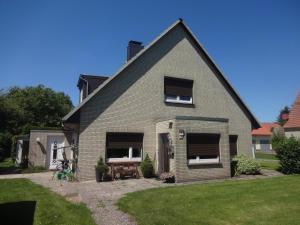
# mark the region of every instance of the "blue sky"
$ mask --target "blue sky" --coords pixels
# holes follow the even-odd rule
[[[76,85],[80,73],[84,73],[100,75],[113,75],[126,60],[126,47],[129,40],[137,40],[147,44],[180,17],[185,21],[226,76],[255,115],[261,121],[270,121],[275,120],[281,107],[292,104],[300,87],[300,1],[278,0],[266,1],[162,1],[70,1],[63,0],[55,1],[32,1],[0,0],[0,88],[8,88],[13,85],[24,86],[43,84],[58,91],[62,91],[71,96],[74,104],[78,105],[78,91]]]

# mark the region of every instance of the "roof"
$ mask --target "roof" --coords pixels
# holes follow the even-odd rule
[[[80,74],[77,85],[78,88],[80,89],[83,82],[87,82],[88,84],[88,91],[89,95],[91,93],[106,80],[109,78],[106,76],[98,76],[94,75]]]
[[[284,128],[286,129],[293,128],[300,128],[300,90],[296,98],[294,103],[291,108],[289,115],[289,117],[288,121],[284,124]]]
[[[281,126],[277,123],[268,123],[264,122],[266,123],[260,123],[261,127],[257,129],[255,129],[251,132],[252,136],[271,136],[272,134],[273,127],[274,128],[280,127]]]
[[[209,63],[213,66],[216,71],[218,76],[222,80],[233,96],[242,107],[243,110],[250,120],[253,128],[259,128],[260,126],[258,121],[241,98],[237,93],[221,71],[216,64],[208,54],[197,39],[193,34],[190,29],[186,26],[182,19],[179,19],[162,33],[148,45],[133,57],[122,67],[120,69],[116,74],[112,76],[100,85],[93,93],[88,96],[76,107],[63,118],[65,122],[72,117],[79,117],[76,115],[83,106],[109,83],[111,82],[118,76],[128,67],[135,61],[139,59],[142,55],[155,45],[160,39],[166,35],[177,26],[181,26],[192,39],[196,45],[203,53],[207,59]]]

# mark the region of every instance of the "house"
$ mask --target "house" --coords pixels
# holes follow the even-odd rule
[[[72,159],[73,155],[73,152],[70,146],[76,142],[76,137],[72,136],[74,132],[60,129],[46,129],[42,128],[40,129],[36,129],[30,130],[29,134],[17,137],[16,144],[16,154],[15,158],[16,164],[21,165],[32,167],[37,166],[41,166],[47,169],[52,170],[56,170],[60,164],[60,160],[63,160],[63,152],[65,152],[67,159]]]
[[[289,137],[293,136],[297,138],[300,138],[300,92],[299,92],[291,108],[290,112],[288,116],[288,120],[284,125],[285,136]]]
[[[140,162],[148,154],[153,162],[157,174],[170,171],[176,175],[176,182],[191,180],[212,179],[230,177],[230,159],[236,154],[244,154],[252,157],[251,145],[252,141],[251,130],[260,127],[259,123],[246,105],[183,21],[179,19],[152,42],[144,48],[141,42],[130,41],[127,50],[127,62],[120,68],[118,72],[104,81],[91,93],[83,98],[81,103],[63,118],[64,128],[73,131],[78,137],[78,144],[79,152],[78,159],[79,179],[84,180],[95,179],[94,166],[101,155],[109,165],[119,162]]]
[[[277,123],[260,123],[261,127],[257,129],[254,129],[251,134],[252,134],[252,144],[254,151],[261,151],[268,152],[272,152],[273,148],[272,150],[271,140],[272,134],[274,128],[278,128],[281,126]]]

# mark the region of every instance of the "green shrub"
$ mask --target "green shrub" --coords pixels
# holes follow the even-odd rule
[[[244,174],[248,175],[252,175],[259,174],[261,169],[259,163],[254,160],[249,158],[244,155],[237,155],[233,160],[232,164],[233,164],[235,168],[234,169],[235,172],[233,173],[236,175]]]
[[[103,175],[107,174],[109,170],[108,166],[105,164],[104,163],[103,159],[104,158],[100,157],[97,163],[96,167],[95,167],[97,172]]]
[[[143,174],[143,175],[145,178],[149,178],[153,177],[154,174],[153,169],[153,165],[150,158],[147,154],[144,160],[142,161],[141,166],[141,170]]]
[[[276,150],[277,148],[281,146],[281,144],[285,141],[286,137],[285,138],[284,132],[283,132],[279,129],[277,129],[273,131],[272,136],[271,142],[272,146],[272,149]]]
[[[278,159],[280,160],[281,168],[282,172],[286,174],[296,173],[300,173],[300,140],[295,139],[294,137],[289,137],[291,138],[284,138],[280,141],[276,143],[276,148],[275,150],[277,154]]]

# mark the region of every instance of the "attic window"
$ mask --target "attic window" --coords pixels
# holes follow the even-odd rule
[[[193,85],[193,81],[191,80],[168,77],[165,77],[164,82],[164,86],[165,102],[172,103],[192,104]]]

